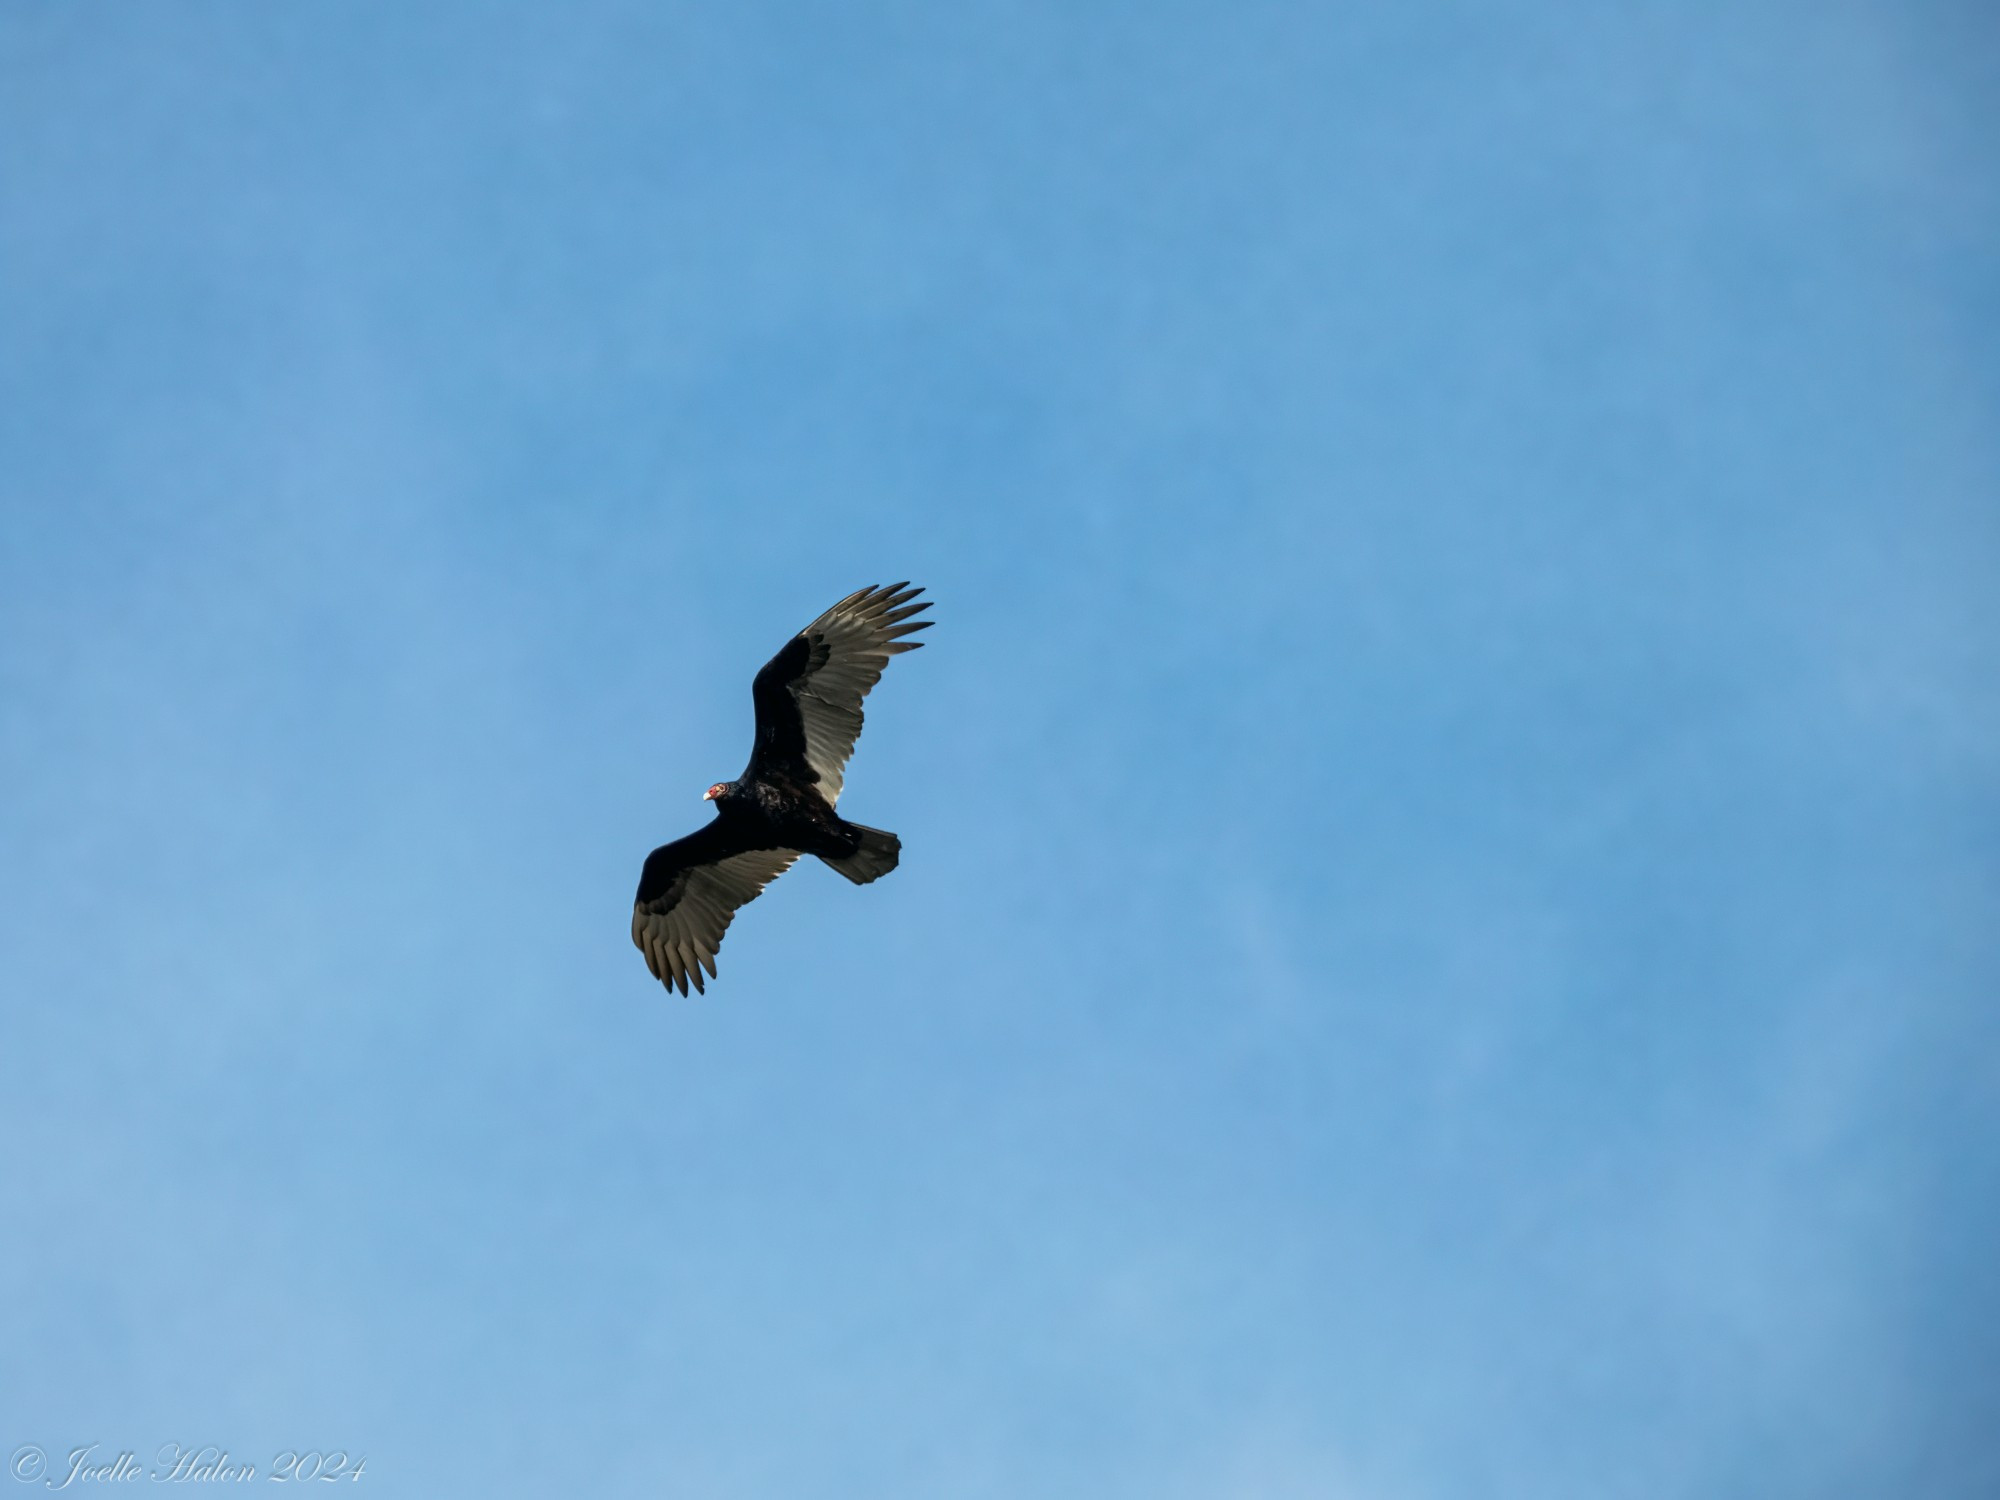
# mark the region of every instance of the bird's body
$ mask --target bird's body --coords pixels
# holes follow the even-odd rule
[[[849,822],[835,812],[849,755],[862,727],[861,703],[891,656],[922,644],[901,638],[929,625],[909,619],[930,605],[909,603],[921,590],[900,584],[850,594],[797,635],[758,673],[752,687],[757,729],[750,761],[740,779],[708,788],[717,816],[699,831],[654,850],[644,864],[634,907],[632,935],[653,974],[669,987],[704,989],[702,969],[715,976],[714,954],[735,913],[802,855],[815,855],[854,883],[865,884],[897,867],[901,843],[894,834]]]
[[[813,786],[781,773],[768,773],[760,779],[739,781],[713,799],[721,822],[741,838],[755,841],[749,847],[789,847],[806,854],[837,858],[853,853],[859,839]]]

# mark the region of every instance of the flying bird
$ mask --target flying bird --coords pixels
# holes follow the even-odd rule
[[[895,834],[847,821],[836,813],[845,767],[863,726],[862,700],[878,681],[890,656],[915,649],[923,643],[905,639],[933,622],[912,620],[931,603],[911,603],[923,590],[901,583],[862,589],[838,602],[789,641],[756,675],[752,688],[756,732],[750,761],[738,780],[715,783],[702,795],[714,804],[716,817],[697,832],[656,849],[645,860],[635,901],[631,934],[653,975],[670,989],[705,991],[703,972],[716,977],[715,955],[735,914],[804,854],[814,855],[857,885],[871,882],[897,868],[901,843]]]

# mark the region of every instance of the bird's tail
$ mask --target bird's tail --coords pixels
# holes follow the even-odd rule
[[[900,841],[895,834],[849,822],[848,827],[861,836],[861,842],[854,854],[838,859],[820,856],[831,868],[856,884],[869,883],[897,868],[900,855]]]

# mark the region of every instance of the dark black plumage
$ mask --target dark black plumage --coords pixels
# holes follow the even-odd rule
[[[849,822],[836,813],[846,764],[864,723],[860,705],[892,656],[923,644],[905,638],[932,623],[911,619],[931,604],[910,602],[923,591],[905,584],[866,588],[840,601],[786,644],[752,682],[756,730],[750,762],[739,779],[709,788],[717,816],[699,831],[654,850],[645,861],[635,902],[632,935],[654,976],[670,988],[704,990],[703,970],[715,977],[714,956],[737,909],[755,897],[802,854],[815,855],[857,885],[871,882],[897,867],[901,844],[894,834]]]

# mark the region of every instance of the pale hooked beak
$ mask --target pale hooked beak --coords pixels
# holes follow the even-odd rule
[[[713,786],[702,794],[702,800],[712,800],[715,794]]]

